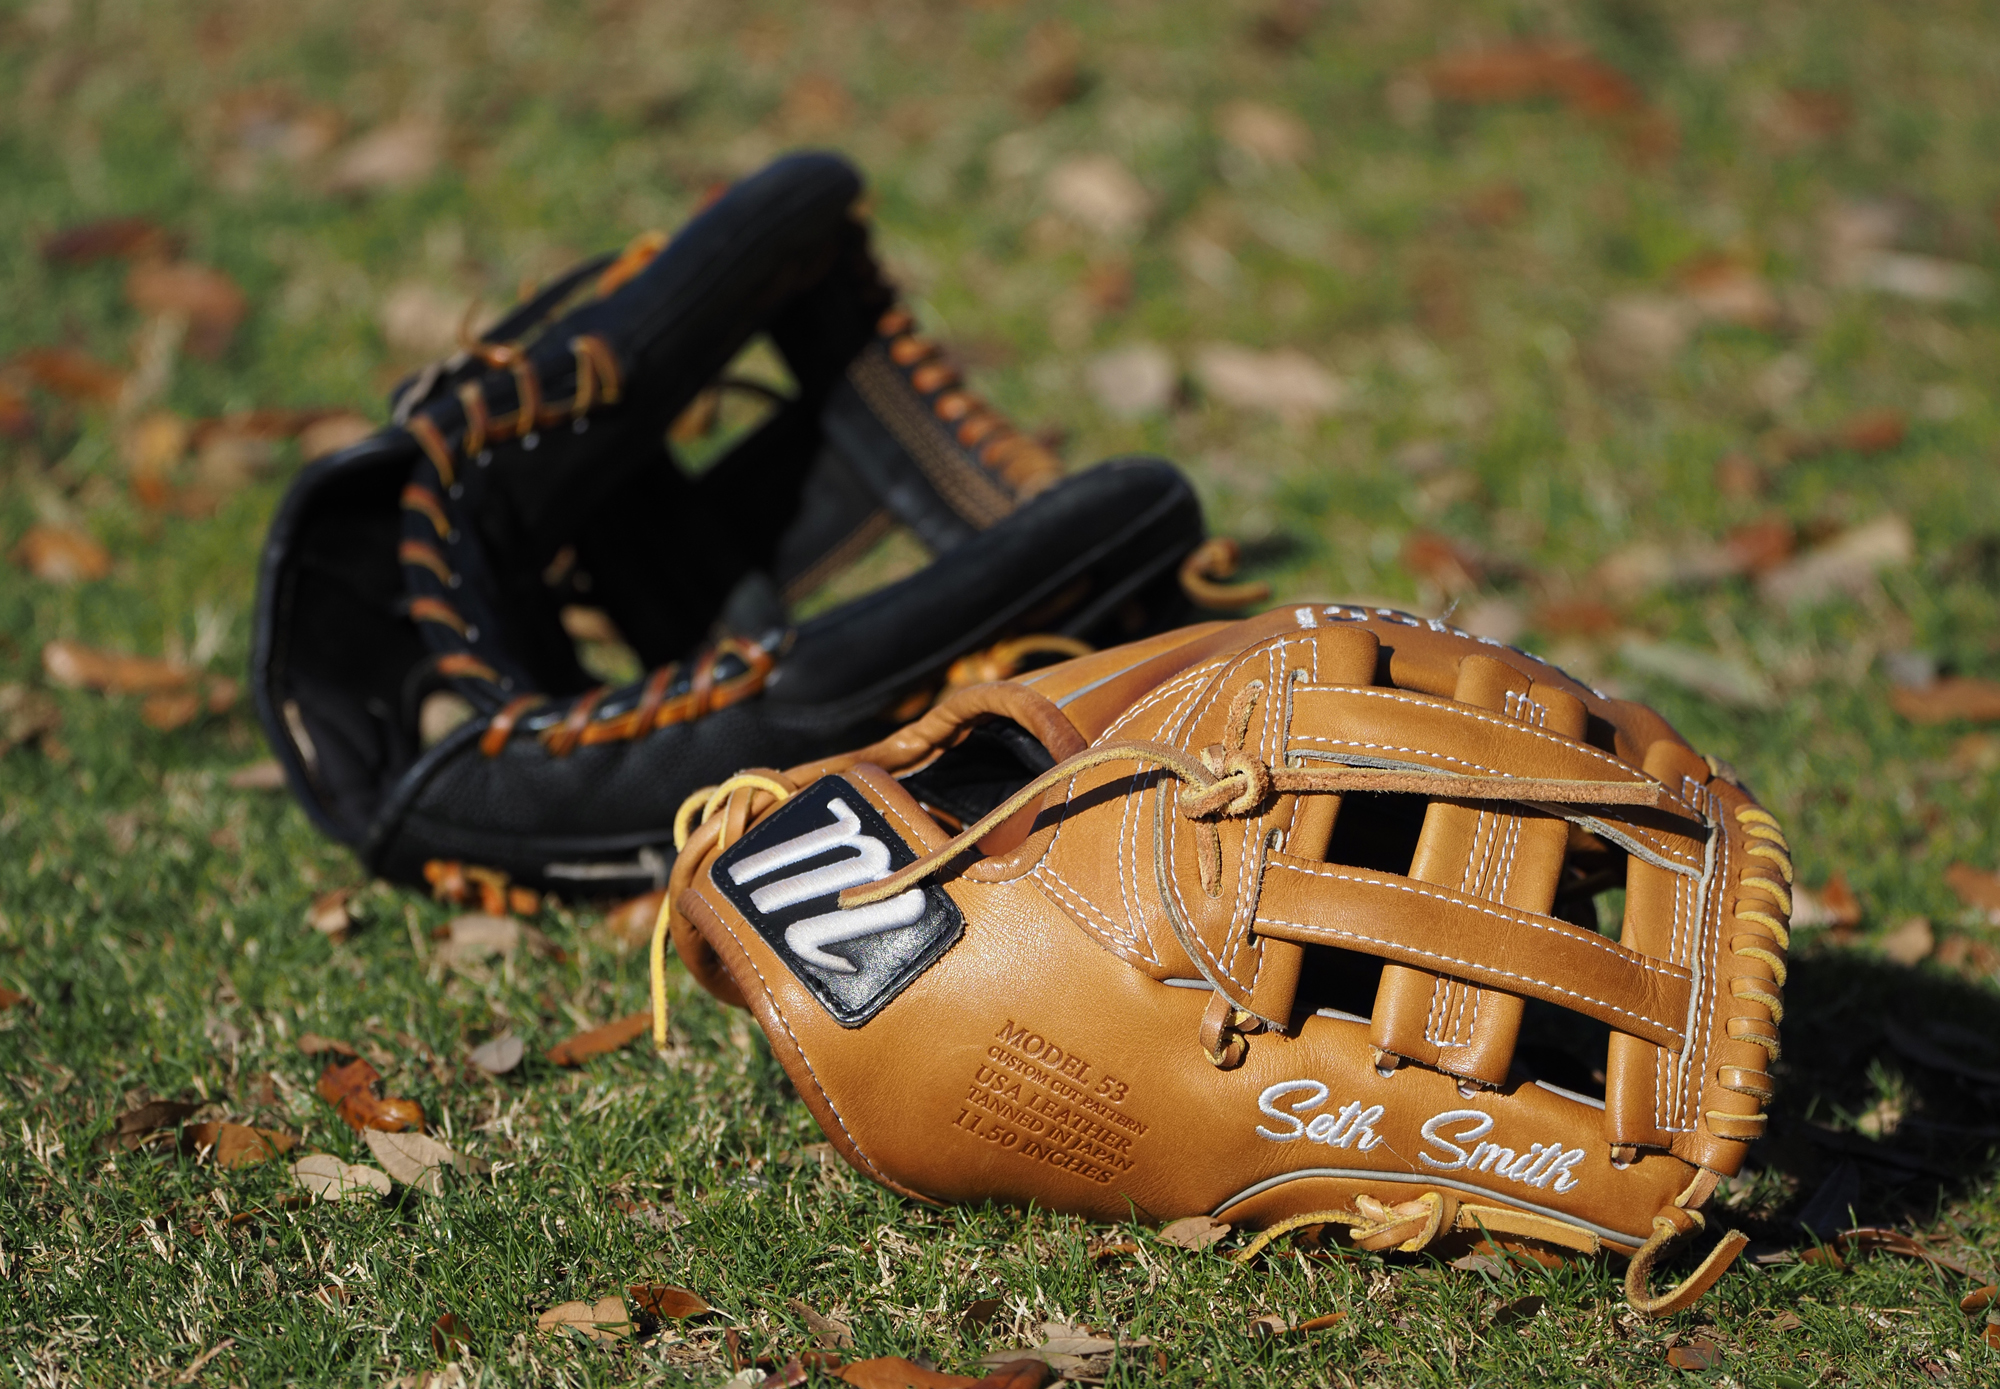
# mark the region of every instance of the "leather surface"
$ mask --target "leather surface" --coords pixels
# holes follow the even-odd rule
[[[994,686],[965,717],[1009,715],[1025,728],[1051,708],[1095,747],[1139,738],[1181,749],[1237,748],[1275,766],[1304,765],[1315,750],[1398,737],[1393,756],[1427,766],[1449,753],[1509,776],[1663,780],[1689,817],[1610,806],[1530,807],[1503,801],[1428,801],[1394,867],[1350,863],[1384,806],[1361,793],[1280,795],[1219,821],[1220,873],[1206,888],[1196,858],[1203,825],[1178,810],[1179,782],[1146,764],[1090,766],[1043,797],[1020,834],[931,877],[963,913],[964,935],[861,1026],[845,1026],[813,998],[808,965],[730,900],[711,872],[721,835],[707,835],[676,903],[703,958],[749,1006],[830,1139],[855,1166],[894,1189],[931,1200],[1027,1202],[1104,1219],[1214,1213],[1242,1224],[1436,1191],[1558,1218],[1630,1253],[1677,1198],[1699,1205],[1717,1174],[1735,1172],[1760,1122],[1769,1061],[1774,971],[1740,944],[1783,955],[1766,922],[1784,920],[1776,823],[1648,710],[1601,696],[1532,657],[1405,614],[1312,604],[1102,652],[1039,673],[1015,686],[1032,706]],[[786,773],[801,788],[831,766],[839,795],[864,798],[910,853],[927,854],[950,838],[899,779],[963,736],[963,718],[941,718],[874,746],[884,763],[842,758]],[[1615,939],[1550,913],[1579,862],[1619,861],[1627,867],[1626,917]],[[1583,1064],[1601,1076],[1601,1104],[1526,1064],[1528,1031],[1556,1016],[1599,1028]],[[761,794],[734,807],[755,848],[811,828]],[[1215,1065],[1200,1039],[1219,993],[1247,1043],[1233,1068]],[[1372,1017],[1327,1004],[1337,991],[1377,969]],[[1586,825],[1623,833],[1648,815],[1654,839],[1623,853]],[[1373,710],[1409,709],[1407,735]]]

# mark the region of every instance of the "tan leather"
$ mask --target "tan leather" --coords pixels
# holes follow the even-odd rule
[[[1543,779],[1664,781],[1674,809],[1432,800],[1407,870],[1333,862],[1344,816],[1382,813],[1365,795],[1277,794],[1241,813],[1189,819],[1175,779],[1140,763],[1083,767],[1023,813],[1019,837],[944,865],[928,880],[963,917],[963,933],[863,1022],[842,1026],[799,966],[736,904],[714,870],[722,834],[691,840],[676,909],[762,1023],[776,1053],[839,1152],[885,1186],[929,1200],[1018,1201],[1110,1220],[1209,1214],[1255,1226],[1314,1211],[1356,1211],[1356,1227],[1403,1236],[1460,1199],[1507,1208],[1626,1254],[1655,1239],[1661,1212],[1736,1170],[1763,1119],[1788,912],[1777,824],[1649,710],[1601,696],[1537,659],[1422,618],[1313,604],[1100,653],[1040,671],[1020,683],[1037,701],[981,694],[980,709],[1028,708],[1092,743],[1147,739],[1209,760],[1246,755],[1278,769],[1341,761]],[[1603,1107],[1524,1077],[1513,1054],[1526,1000],[1609,1024]],[[1551,912],[1572,855],[1612,844],[1626,849],[1626,919],[1615,941]],[[951,837],[881,765],[854,759],[830,783],[922,857]],[[1345,968],[1360,955],[1386,960],[1371,1021],[1319,1012],[1317,960]],[[956,712],[889,744],[902,767],[918,766],[965,725]],[[745,792],[752,851],[789,822]],[[1381,1223],[1365,1213],[1402,1209],[1427,1192],[1447,1203]],[[1222,852],[1205,888],[1202,839]]]

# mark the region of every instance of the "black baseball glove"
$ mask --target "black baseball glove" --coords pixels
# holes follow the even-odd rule
[[[459,353],[401,387],[390,427],[302,471],[273,523],[262,562],[253,676],[258,711],[293,789],[318,826],[355,848],[373,873],[414,883],[440,861],[482,865],[529,886],[598,896],[663,883],[676,810],[691,791],[751,764],[784,766],[865,742],[923,705],[954,661],[1025,633],[1050,634],[1059,650],[1123,640],[1182,622],[1190,615],[1179,570],[1206,564],[1200,508],[1185,479],[1161,459],[1120,458],[1064,479],[1056,459],[972,394],[894,300],[854,210],[861,182],[838,157],[793,155],[730,188],[668,243],[657,237],[575,267]],[[930,563],[911,576],[798,621],[793,608],[837,580],[897,524],[921,541]],[[695,434],[720,391],[751,390],[764,416],[701,468],[667,433]],[[618,637],[643,674],[620,684],[586,670],[575,635]],[[790,379],[759,384],[718,378],[761,333]]]

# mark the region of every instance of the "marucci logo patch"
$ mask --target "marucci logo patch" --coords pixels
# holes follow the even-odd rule
[[[840,1024],[853,1028],[869,1020],[948,949],[963,932],[963,916],[948,896],[935,886],[916,887],[882,902],[844,911],[836,904],[839,891],[877,881],[915,860],[916,854],[855,787],[839,777],[829,775],[791,799],[718,859],[710,873],[715,884]]]

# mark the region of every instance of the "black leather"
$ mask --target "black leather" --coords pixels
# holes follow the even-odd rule
[[[1029,500],[981,461],[897,369],[878,323],[892,302],[851,211],[860,179],[837,157],[789,157],[724,194],[628,283],[549,320],[609,259],[587,263],[506,320],[494,337],[520,341],[546,409],[577,392],[577,338],[592,333],[616,355],[622,395],[575,417],[551,408],[546,426],[480,442],[458,395],[473,388],[496,418],[518,408],[515,370],[463,356],[398,391],[404,423],[302,471],[273,521],[262,563],[252,675],[257,709],[295,793],[320,828],[355,847],[373,872],[416,883],[431,858],[493,866],[530,885],[591,894],[633,891],[664,880],[674,814],[688,793],[750,765],[782,766],[858,745],[889,729],[891,712],[963,655],[1027,630],[1113,643],[1187,618],[1175,571],[1204,533],[1189,484],[1163,460],[1115,460],[1066,479]],[[559,621],[564,603],[602,607],[649,668],[676,662],[679,693],[722,622],[776,659],[758,696],[640,736],[579,744],[556,756],[551,739],[591,682]],[[668,426],[756,332],[769,334],[798,386],[761,427],[697,476],[683,468],[664,438]],[[892,521],[906,525],[934,554],[919,574],[788,629],[779,598],[823,579]],[[420,748],[416,711],[440,687],[462,693],[477,715],[429,750]],[[480,747],[497,711],[530,690],[547,697],[497,749]],[[593,729],[638,704],[637,686],[600,697]],[[431,546],[450,577],[397,558],[413,540]],[[550,569],[566,553],[591,583],[586,595]],[[412,434],[426,420],[448,449],[443,465]],[[404,503],[412,484],[436,499],[436,515]],[[425,602],[457,623],[411,620]],[[748,667],[734,655],[715,665],[722,678]]]

